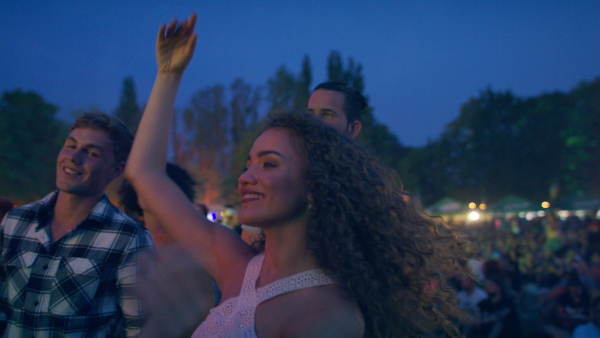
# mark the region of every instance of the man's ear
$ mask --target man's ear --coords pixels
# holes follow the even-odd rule
[[[354,138],[360,133],[362,126],[361,122],[357,120],[356,120],[349,124],[348,129],[348,135],[352,138]]]
[[[116,164],[115,163],[111,176],[112,179],[114,179],[120,176],[123,172],[124,171],[126,162],[121,162]]]

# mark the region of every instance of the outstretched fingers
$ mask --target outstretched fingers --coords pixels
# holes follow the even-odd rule
[[[192,13],[189,19],[181,21],[174,19],[167,25],[163,24],[159,29],[159,37],[164,38],[175,36],[191,36],[195,27],[197,19],[197,15],[194,13]]]
[[[192,56],[195,49],[195,48],[198,35],[194,33],[191,37],[187,45],[186,52]]]
[[[178,21],[175,19],[173,19],[169,24],[167,29],[166,31],[166,35],[167,37],[175,35],[178,27]]]
[[[157,41],[161,41],[164,40],[165,36],[166,26],[167,25],[163,24],[159,27],[157,38]]]
[[[160,26],[158,34],[156,48],[158,65],[160,72],[182,72],[187,66],[193,55],[198,35],[194,33],[194,29],[197,17],[194,12],[187,20],[179,21],[173,20],[167,25],[164,24]]]
[[[184,27],[186,27],[186,30],[190,32],[193,32],[197,20],[197,16],[196,13],[192,13],[190,16],[190,17],[185,23]]]

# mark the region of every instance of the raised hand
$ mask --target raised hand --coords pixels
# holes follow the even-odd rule
[[[173,20],[167,27],[164,23],[159,29],[156,45],[156,54],[158,66],[159,73],[182,73],[189,63],[193,55],[197,38],[197,34],[193,32],[197,17],[194,12],[190,18],[179,23],[177,20]]]

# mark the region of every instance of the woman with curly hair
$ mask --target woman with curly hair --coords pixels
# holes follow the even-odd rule
[[[195,332],[194,336],[232,336],[383,337],[422,336],[435,329],[444,329],[453,336],[457,331],[452,322],[459,314],[447,277],[461,265],[456,263],[463,258],[462,242],[447,228],[421,212],[420,208],[403,193],[392,171],[383,167],[368,151],[309,114],[289,113],[272,117],[254,143],[248,156],[245,170],[238,179],[238,192],[241,200],[240,223],[262,228],[265,235],[264,250],[257,253],[227,228],[210,222],[200,215],[164,172],[174,99],[183,73],[192,56],[196,39],[193,29],[196,18],[193,14],[190,20],[160,28],[157,43],[158,75],[136,137],[126,170],[126,177],[146,202],[144,212],[152,212],[171,234],[215,280],[222,292],[222,300]]]

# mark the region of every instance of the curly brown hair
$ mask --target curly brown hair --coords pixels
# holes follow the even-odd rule
[[[300,113],[284,113],[270,117],[264,129],[286,128],[301,146],[308,163],[306,175],[311,205],[308,227],[308,246],[322,269],[332,277],[347,296],[359,305],[366,324],[366,337],[420,337],[433,330],[443,329],[452,336],[459,335],[454,321],[461,317],[454,291],[447,279],[458,269],[465,269],[459,262],[466,260],[465,242],[439,220],[423,213],[417,202],[404,198],[401,183],[394,171],[383,166],[372,153],[311,115]]]

